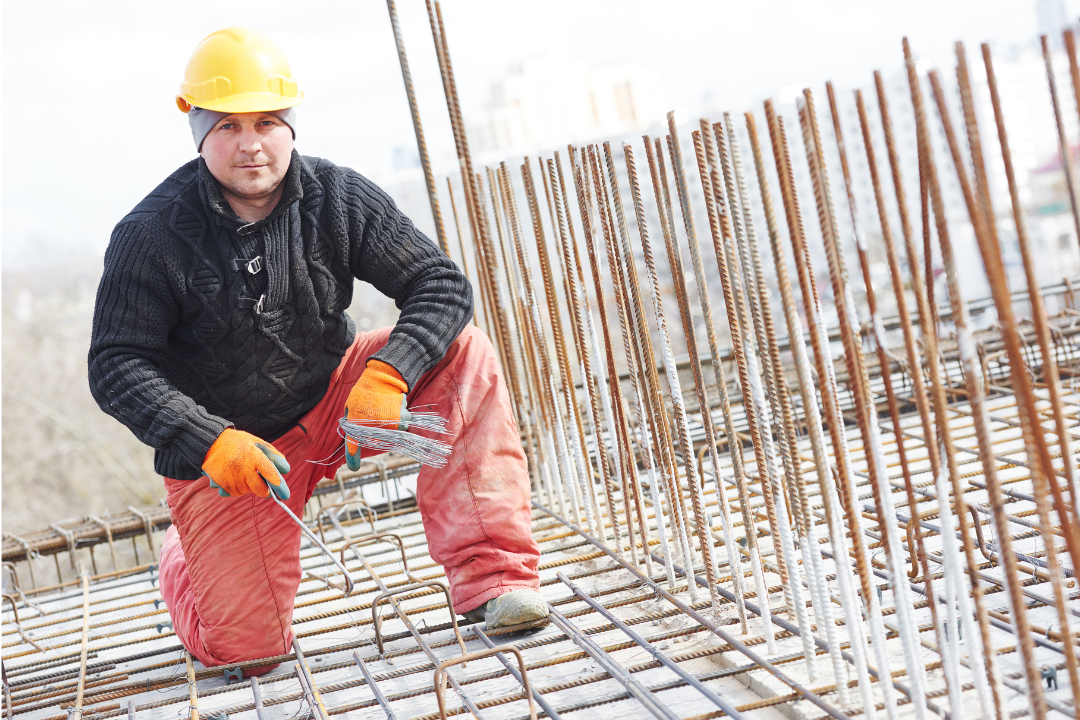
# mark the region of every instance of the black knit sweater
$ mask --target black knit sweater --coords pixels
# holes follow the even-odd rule
[[[293,152],[281,202],[265,220],[246,225],[233,213],[201,157],[182,166],[133,209],[113,230],[97,296],[89,358],[89,387],[102,409],[125,424],[143,442],[155,448],[155,472],[175,479],[196,479],[210,445],[226,427],[237,427],[272,442],[324,397],[331,375],[355,336],[354,324],[344,311],[351,303],[354,278],[368,282],[395,301],[401,313],[387,345],[373,356],[396,368],[410,387],[441,358],[472,315],[472,287],[453,262],[412,225],[383,191],[355,171]]]

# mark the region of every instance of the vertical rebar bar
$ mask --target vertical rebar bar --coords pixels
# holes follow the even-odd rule
[[[840,243],[838,224],[830,189],[812,92],[805,88],[800,109],[800,118],[833,292],[848,379],[854,400],[857,423],[862,441],[871,488],[879,516],[885,520],[882,539],[894,580],[903,577],[900,554],[892,550],[899,547],[895,514],[890,513],[891,495],[882,485],[886,476],[876,421],[876,410],[867,399],[868,382],[863,355],[857,336],[858,321]],[[925,691],[922,664],[918,654],[918,640],[913,625],[905,584],[893,581],[895,603],[913,691],[912,703],[917,718],[925,717]],[[865,557],[859,577],[871,642],[880,670],[888,674],[889,662],[879,604],[865,566]],[[861,553],[865,552],[852,478],[841,474],[839,483],[847,513],[857,565]],[[865,653],[865,641],[860,627],[854,626],[851,639],[853,654]],[[856,662],[861,689],[865,679],[864,705],[867,701],[869,676],[862,663]],[[886,690],[887,706],[889,710],[889,694]]]
[[[987,437],[985,408],[982,403],[981,388],[976,385],[974,394],[969,396],[978,433],[982,435],[979,445],[983,461],[983,471],[988,487],[1006,573],[1005,580],[1023,658],[1025,662],[1029,696],[1036,718],[1045,718],[1046,707],[1040,682],[1041,678],[1034,662],[1034,650],[1024,604],[1019,590],[1015,557],[1012,553],[1006,518],[1002,508],[994,460],[990,454],[989,443],[981,440]],[[912,100],[920,146],[921,163],[937,226],[937,234],[943,257],[947,253],[952,257],[951,244],[930,138],[929,125],[924,107],[921,88],[909,44],[905,38],[904,48]],[[961,309],[954,319],[964,323],[966,308],[963,304],[954,262],[949,262],[945,273],[950,285],[951,301]],[[939,416],[939,423],[946,422],[942,390],[939,382],[935,382],[935,411]],[[927,352],[932,368],[936,365],[935,353]],[[971,220],[981,226],[981,217],[976,213]],[[971,337],[959,334],[962,343]],[[943,439],[947,444],[950,440],[947,431]],[[958,325],[958,332],[964,325]],[[938,379],[932,375],[932,381]]]
[[[1080,242],[1080,201],[1077,196],[1078,189],[1072,159],[1072,150],[1067,136],[1053,65],[1051,45],[1047,36],[1043,35],[1040,39],[1042,53],[1046,70],[1047,80],[1055,121],[1059,144],[1059,153],[1074,221],[1074,228],[1077,233],[1077,241]],[[1070,63],[1075,64],[1075,47],[1070,53]],[[1073,77],[1074,91],[1078,89],[1076,77]],[[1080,94],[1077,94],[1078,110],[1080,112]],[[1068,42],[1071,38],[1067,36],[1067,47],[1074,43]],[[1070,37],[1071,31],[1067,31]]]
[[[445,254],[449,257],[449,249],[437,195],[434,177],[432,172],[423,131],[402,35],[400,29],[394,0],[387,0],[387,6],[408,101],[427,192],[432,211],[438,243]]]
[[[1049,513],[1049,489],[1058,503],[1068,546],[1072,543],[1067,512],[1061,499],[1055,470],[1046,445],[1041,419],[1037,415],[1027,366],[1024,362],[996,230],[986,219],[992,212],[987,195],[982,198],[986,210],[981,209],[971,185],[951,122],[937,71],[931,71],[930,80],[957,174],[976,236],[998,312],[1022,425],[1026,452],[1030,462],[1036,504],[1044,543],[1054,600],[1063,637],[1070,638],[1068,612],[1065,603],[1061,568],[1057,560],[1056,542],[1052,534]],[[1063,647],[1074,697],[1080,697],[1080,676],[1078,672],[1076,650],[1073,642],[1065,642]],[[965,112],[965,121],[976,168],[981,164],[981,145],[973,113]],[[1020,607],[1017,612],[1026,614],[1026,608]],[[970,102],[965,102],[965,111],[971,108]]]
[[[837,427],[835,399],[829,372],[830,364],[819,330],[820,306],[812,273],[807,273],[804,232],[783,120],[776,114],[771,101],[765,101],[765,109],[797,273],[802,291],[803,306],[819,381],[815,383],[811,375],[801,328],[791,300],[784,300],[791,342],[800,371],[800,384],[812,445],[828,531],[837,563],[836,579],[840,589],[840,601],[845,614],[854,615],[859,612],[852,587],[854,580],[842,524],[842,513],[825,444],[822,418],[829,418],[828,424],[835,454],[837,473],[846,472],[842,424]],[[820,601],[815,606],[819,628],[824,622],[841,703],[848,704],[847,683],[847,668],[840,654],[839,641],[831,616],[832,609],[823,568],[820,573],[815,569]],[[786,282],[786,262],[777,245],[773,247],[777,271]],[[818,398],[822,398],[819,415]],[[788,283],[782,282],[782,291]]]
[[[787,507],[775,474],[770,473],[766,484],[766,478],[762,477],[762,492],[772,494],[777,500],[777,518],[780,536],[772,538],[775,549],[778,542],[784,553],[777,558],[777,564],[783,572],[782,577],[789,608],[796,618],[798,624],[809,675],[813,679],[817,678],[816,654],[810,625],[802,595],[800,584],[796,582],[798,572],[791,530],[787,517]],[[712,127],[708,120],[701,119],[701,131],[695,131],[692,135],[701,183],[706,202],[707,215],[711,234],[715,237],[721,237],[715,191],[712,186],[712,178],[707,166],[706,152],[703,139],[711,136]],[[752,400],[760,407],[764,407],[765,400],[759,384]],[[728,208],[727,212],[733,212],[734,208]],[[744,393],[744,404],[748,401]]]

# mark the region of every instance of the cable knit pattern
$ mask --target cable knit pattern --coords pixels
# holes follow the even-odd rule
[[[235,216],[201,158],[182,166],[133,209],[113,231],[97,296],[89,361],[89,386],[99,405],[155,450],[155,472],[176,479],[196,479],[209,447],[226,427],[234,427],[273,442],[324,396],[333,372],[356,333],[345,309],[351,304],[354,278],[370,283],[396,302],[401,314],[386,346],[373,356],[395,368],[410,387],[441,358],[472,315],[472,288],[454,263],[413,225],[382,190],[353,170],[294,152],[280,203],[266,219],[247,226]],[[263,270],[255,274],[233,269],[233,259],[263,258]]]

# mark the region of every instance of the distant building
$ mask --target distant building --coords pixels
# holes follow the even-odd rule
[[[1036,13],[1040,35],[1048,35],[1055,49],[1063,49],[1062,31],[1067,27],[1066,14],[1063,0],[1036,0]]]
[[[1048,273],[1047,281],[1059,279],[1062,274],[1076,275],[1080,267],[1080,246],[1076,238],[1075,221],[1066,178],[1062,165],[1060,152],[1048,162],[1030,173],[1030,201],[1025,208],[1028,228],[1040,267],[1054,268]],[[1075,169],[1080,162],[1080,147],[1073,147],[1071,151],[1071,162]]]
[[[482,112],[469,117],[467,123],[470,145],[477,154],[499,151],[500,155],[558,148],[566,143],[618,137],[661,121],[666,110],[658,72],[629,63],[611,64],[584,70],[564,61],[546,58],[525,61],[492,87],[492,101]]]

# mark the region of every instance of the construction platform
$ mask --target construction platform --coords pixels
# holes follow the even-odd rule
[[[86,584],[26,591],[17,599],[19,627],[9,609],[4,612],[3,659],[11,696],[5,702],[9,715],[34,720],[65,718],[82,686],[82,717],[176,718],[189,715],[277,718],[335,715],[360,718],[433,718],[439,715],[433,673],[436,664],[462,656],[441,587],[420,587],[395,596],[397,609],[384,599],[377,609],[383,650],[378,647],[371,606],[376,597],[418,583],[445,580],[441,569],[427,554],[421,518],[407,491],[392,511],[377,499],[392,488],[371,482],[362,487],[372,502],[340,504],[342,490],[313,499],[328,547],[337,554],[348,540],[386,533],[368,543],[351,545],[342,555],[356,588],[343,599],[341,574],[307,538],[301,555],[305,575],[297,597],[294,627],[300,652],[269,659],[282,665],[252,682],[235,677],[266,660],[225,668],[191,666],[172,632],[152,565],[96,576]],[[541,548],[541,591],[550,604],[553,622],[544,629],[503,636],[459,619],[461,639],[468,654],[502,646],[500,654],[451,667],[445,697],[448,715],[467,709],[484,718],[528,718],[514,647],[522,655],[538,713],[553,716],[589,711],[608,717],[705,718],[724,713],[715,697],[745,716],[803,718],[855,716],[859,710],[840,700],[827,649],[817,648],[817,677],[810,681],[802,644],[786,610],[776,609],[772,624],[774,647],[769,648],[761,618],[751,611],[744,634],[734,604],[723,597],[715,613],[699,565],[695,579],[700,587],[691,595],[681,566],[670,583],[660,556],[636,566],[609,547],[538,501],[532,528]],[[994,597],[1005,586],[993,539],[968,407],[956,403],[950,421],[967,485],[967,501],[981,529],[979,575],[988,586],[984,600],[996,625],[993,637],[1005,686],[1017,686],[1023,668],[1008,621],[1007,603]],[[1014,548],[1037,563],[1046,555],[1032,526],[1035,507],[1014,400],[1004,393],[990,402],[995,454],[1007,504]],[[907,461],[915,476],[927,554],[940,558],[939,512],[916,414],[902,422]],[[1044,579],[1035,568],[1023,583],[1040,664],[1064,670],[1054,609]],[[914,604],[930,703],[946,694],[932,616],[925,600]],[[903,666],[904,653],[893,622],[895,598],[874,550],[880,532],[867,507],[860,526],[870,545],[891,655]],[[772,608],[784,607],[784,591],[767,532],[762,531],[761,557]],[[1070,692],[1065,682],[1045,694],[1051,707],[1069,708]],[[898,468],[896,436],[883,430],[888,466]],[[1080,590],[1069,572],[1069,612],[1080,612]],[[1068,396],[1074,430],[1080,423],[1080,395]],[[901,514],[909,514],[903,487],[894,487],[894,503]],[[1006,707],[1023,714],[1028,699],[1015,692]],[[765,525],[764,500],[758,495],[751,502],[755,516]],[[857,442],[849,448],[859,474],[865,461]],[[80,671],[84,615],[88,618],[84,675]],[[730,569],[721,561],[720,588],[731,588]],[[835,573],[829,542],[824,542],[825,572]],[[975,689],[965,682],[964,702],[975,707]],[[932,586],[942,598],[948,591],[938,572]],[[747,608],[760,609],[754,590],[746,589]],[[860,483],[859,502],[873,503],[865,483]],[[906,670],[899,670],[893,680],[903,694]],[[920,569],[913,567],[912,587],[921,588]],[[855,684],[855,669],[848,664],[844,681]],[[823,516],[823,503],[816,496],[810,503]],[[738,503],[736,487],[729,485],[729,501]],[[706,492],[706,506],[715,509],[717,501]],[[881,708],[881,690],[874,682],[875,699]]]
[[[441,569],[431,561],[410,487],[417,464],[388,457],[319,485],[306,522],[329,549],[305,538],[291,652],[234,667],[202,668],[177,644],[150,564],[100,574],[94,548],[106,546],[118,567],[117,541],[130,538],[155,557],[154,535],[169,525],[167,508],[130,508],[126,515],[78,518],[33,534],[4,537],[4,712],[10,719],[159,718],[433,718],[441,715],[656,718],[950,718],[1077,717],[1080,677],[1076,564],[1080,554],[1080,484],[1075,447],[1080,430],[1080,325],[1072,278],[1040,286],[1039,260],[1027,233],[989,47],[981,47],[1012,215],[994,209],[965,50],[956,45],[960,123],[939,71],[921,72],[906,39],[903,46],[916,138],[897,144],[883,75],[876,73],[874,119],[860,90],[854,96],[880,229],[860,227],[837,94],[825,86],[849,218],[835,207],[813,91],[804,89],[792,118],[766,100],[761,134],[754,113],[695,122],[685,148],[672,112],[664,136],[644,136],[641,145],[589,145],[478,171],[472,166],[438,2],[427,3],[458,156],[470,238],[463,237],[451,193],[461,264],[477,291],[477,318],[499,354],[530,471],[542,593],[549,603],[551,624],[525,633],[498,634],[455,619]],[[974,237],[990,298],[966,299],[943,196],[943,177],[961,191],[967,213],[962,231]],[[1049,39],[1041,40],[1076,228],[1080,217]],[[450,256],[415,104],[413,117],[441,248]],[[1074,91],[1080,101],[1080,66],[1071,29],[1064,34]],[[38,587],[33,573],[51,554],[61,585]],[[918,191],[907,197],[900,157],[918,158]],[[798,125],[807,172],[796,172],[786,128]],[[809,231],[799,197],[815,208],[821,235]],[[274,664],[276,670],[245,682],[242,671]],[[412,91],[400,36],[397,46],[411,103]],[[861,286],[845,264],[857,257]],[[886,199],[886,162],[896,204]],[[873,281],[884,261],[890,282]]]

